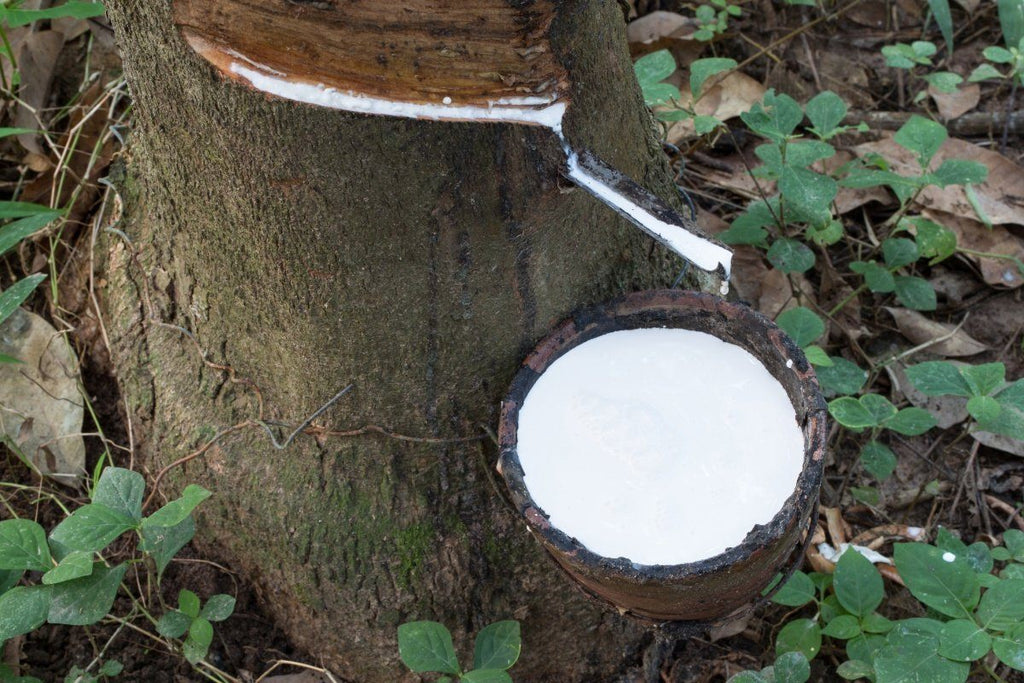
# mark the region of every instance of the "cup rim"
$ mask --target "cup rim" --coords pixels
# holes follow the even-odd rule
[[[516,508],[534,533],[574,564],[637,582],[675,582],[714,573],[743,562],[786,535],[805,513],[804,506],[818,498],[825,454],[827,407],[813,370],[800,348],[772,321],[744,304],[728,302],[710,294],[679,290],[647,290],[579,311],[558,325],[528,355],[514,379],[502,405],[499,427],[499,451],[498,468]],[[737,343],[754,355],[788,391],[804,436],[804,463],[790,496],[769,523],[754,526],[741,542],[712,557],[679,564],[640,564],[623,557],[613,558],[597,554],[548,521],[548,517],[530,495],[516,448],[519,409],[539,375],[558,358],[586,341],[614,331],[666,326],[692,330],[688,326],[670,323],[703,316],[718,317],[718,324],[761,327],[780,363],[772,366],[788,375],[793,392],[756,349]]]

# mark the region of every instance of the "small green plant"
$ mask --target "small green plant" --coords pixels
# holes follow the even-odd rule
[[[225,594],[213,595],[204,606],[197,595],[191,591],[184,589],[179,592],[178,608],[165,613],[158,622],[157,629],[160,634],[172,638],[180,638],[187,634],[183,644],[183,654],[190,663],[195,664],[207,656],[213,636],[213,627],[211,622],[218,622],[226,619],[234,612],[235,598]]]
[[[727,683],[804,683],[810,679],[810,667],[807,659],[801,652],[787,652],[776,658],[774,664],[758,671],[743,671],[729,678]]]
[[[138,472],[108,466],[101,474],[91,496],[91,502],[73,511],[48,534],[37,522],[18,518],[0,521],[0,642],[35,630],[45,623],[84,626],[98,623],[109,615],[130,565],[141,567],[146,571],[155,570],[158,580],[172,559],[196,533],[192,511],[212,494],[196,484],[186,487],[180,498],[171,501],[147,517],[142,514],[145,481]],[[212,633],[210,622],[226,618],[233,610],[234,600],[226,595],[214,595],[200,611],[198,598],[189,591],[181,591],[178,609],[166,613],[157,624],[162,634],[175,639],[188,632],[183,648],[186,658],[194,664],[206,655]],[[112,567],[110,546],[126,532],[134,532],[138,538],[138,554]],[[106,663],[98,675],[112,675],[114,664]],[[149,616],[139,601],[133,600],[134,610]]]
[[[731,4],[728,0],[710,0],[710,4],[705,4],[698,6],[695,12],[695,17],[698,23],[698,29],[692,34],[695,40],[706,42],[711,40],[727,31],[730,18],[738,18],[743,14],[740,5]]]
[[[1019,0],[998,0],[998,13],[1005,47],[989,46],[983,50],[983,55],[989,63],[979,65],[969,76],[969,80],[973,82],[995,79],[1004,79],[1015,85],[1024,85],[1024,4]],[[1007,72],[1000,72],[995,65],[1007,68]]]
[[[772,598],[772,602],[794,608],[814,605],[814,615],[789,621],[778,633],[776,647],[777,655],[798,652],[811,661],[825,648],[834,653],[844,649],[845,657],[836,672],[847,680],[866,679],[880,683],[894,683],[912,680],[955,683],[966,681],[973,668],[992,675],[986,660],[990,653],[1009,668],[1024,671],[1024,533],[1013,529],[1004,533],[1004,546],[993,548],[979,542],[969,546],[941,528],[934,544],[904,543],[894,545],[893,563],[912,597],[918,601],[925,616],[893,620],[878,612],[887,597],[879,571],[857,551],[849,548],[840,556],[833,575],[796,572]]]
[[[521,647],[520,624],[513,620],[505,620],[489,624],[477,634],[474,647],[473,668],[467,671],[461,669],[453,644],[451,634],[444,625],[433,621],[416,621],[400,625],[398,629],[398,641],[400,657],[405,665],[415,673],[444,673],[438,683],[457,680],[469,683],[511,683],[511,678],[507,671],[519,658]]]
[[[929,396],[955,396],[967,398],[967,410],[978,430],[1024,440],[1024,378],[1008,384],[1005,379],[1006,366],[1000,362],[977,365],[966,365],[959,367],[947,361],[931,361],[908,367],[907,376],[919,391]]]
[[[922,40],[909,43],[899,43],[882,48],[882,53],[885,57],[887,66],[905,70],[943,93],[949,93],[956,92],[957,88],[964,80],[961,75],[948,71],[930,71],[934,64],[931,58],[936,54],[937,48],[933,42]],[[927,96],[927,90],[922,89],[914,96],[914,102],[919,102]],[[923,71],[917,67],[926,67],[930,70]]]

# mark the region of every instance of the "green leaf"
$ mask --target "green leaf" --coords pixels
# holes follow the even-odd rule
[[[793,166],[787,163],[782,169],[778,184],[779,190],[786,204],[806,215],[831,219],[830,203],[835,199],[838,189],[838,183],[832,178],[809,169]]]
[[[974,365],[966,365],[959,369],[960,373],[970,389],[972,394],[976,396],[982,396],[990,394],[995,389],[1005,382],[1005,365],[999,362]]]
[[[124,665],[120,662],[116,660],[108,660],[103,662],[98,671],[101,676],[112,677],[118,676],[124,670]]]
[[[972,83],[993,79],[1001,79],[1005,76],[989,63],[983,63],[975,68],[968,77],[968,81]]]
[[[109,508],[137,521],[141,519],[143,495],[145,486],[145,481],[142,475],[131,470],[115,467],[108,467],[103,470],[92,496],[93,503],[103,505]]]
[[[704,59],[699,59],[691,63],[690,68],[690,86],[694,99],[699,98],[703,87],[708,78],[736,67],[737,63],[734,59],[726,58],[706,58]]]
[[[806,235],[809,240],[820,246],[828,246],[838,242],[844,237],[844,229],[842,221],[833,219],[819,225],[809,225],[806,230]]]
[[[1024,619],[1024,579],[1003,579],[985,592],[978,607],[977,617],[981,625],[987,630],[1002,631],[1009,630],[1021,624]]]
[[[881,577],[871,562],[858,552],[850,551],[843,553],[837,562],[834,577],[834,588],[836,595],[843,607],[855,616],[862,617],[872,613],[884,599],[884,589]]]
[[[939,635],[939,654],[949,659],[965,662],[978,660],[988,653],[992,645],[991,638],[973,620],[959,619],[944,623]]]
[[[815,372],[820,385],[823,390],[833,395],[849,395],[859,393],[867,379],[867,372],[852,362],[842,357],[830,357],[834,364],[829,367],[818,367]]]
[[[922,169],[926,170],[931,160],[948,136],[945,127],[938,123],[915,114],[897,131],[893,138],[896,143],[908,150],[915,153]]]
[[[1024,440],[1024,414],[1014,407],[1003,403],[996,397],[1001,409],[997,416],[993,419],[977,421],[980,430],[1004,435],[1014,439]]]
[[[866,471],[879,481],[884,481],[890,477],[894,471],[898,462],[894,453],[886,446],[876,441],[870,441],[861,448],[860,455],[860,462]]]
[[[772,676],[772,680],[770,680],[759,672],[753,671],[741,671],[728,679],[727,683],[774,683],[774,676]]]
[[[756,104],[747,112],[741,114],[741,118],[754,132],[780,143],[793,133],[796,127],[803,120],[803,112],[797,102],[792,98],[784,94],[778,95],[771,89],[766,92],[762,102]]]
[[[478,669],[468,672],[462,676],[461,680],[470,683],[512,683],[512,678],[506,671],[499,669]]]
[[[5,15],[6,23],[12,28],[27,25],[37,20],[67,18],[85,19],[100,16],[105,12],[101,2],[86,2],[78,0],[71,0],[59,6],[39,10],[17,9],[5,9]]]
[[[970,668],[966,663],[954,662],[938,655],[939,640],[937,636],[914,630],[908,630],[901,625],[894,629],[887,637],[887,644],[877,653],[874,663],[878,683],[962,683],[967,680]]]
[[[7,319],[13,312],[17,308],[23,303],[39,284],[46,278],[46,274],[37,274],[25,278],[16,282],[7,289],[0,293],[0,323]]]
[[[123,564],[113,568],[108,568],[101,563],[96,563],[90,576],[81,578],[51,586],[52,594],[47,621],[52,624],[87,625],[96,623],[110,611],[121,581],[127,569],[127,565]]]
[[[972,417],[980,422],[989,422],[997,419],[1002,409],[999,403],[993,398],[989,396],[972,396],[967,403],[967,408],[968,412]]]
[[[46,542],[45,532],[40,525],[30,520],[22,519],[10,519],[0,522],[0,570],[23,570],[46,571],[53,566],[49,549]]]
[[[847,655],[849,659],[863,661],[870,664],[874,662],[875,657],[880,649],[884,647],[886,642],[885,637],[872,634],[866,634],[847,641],[846,648]]]
[[[929,545],[918,543],[905,544],[894,544],[894,562],[907,587],[915,598],[942,614],[956,618],[971,619],[973,608],[978,604],[980,588],[977,578],[964,559]]]
[[[142,519],[142,525],[144,529],[148,527],[172,527],[181,524],[199,504],[211,496],[211,492],[198,485],[190,484],[185,489],[180,498],[169,502],[147,518]]]
[[[986,181],[989,172],[985,165],[974,161],[959,159],[948,159],[943,161],[937,169],[931,173],[930,177],[934,183],[942,187],[953,185],[980,184]]]
[[[810,345],[802,349],[809,363],[816,366],[823,366],[828,367],[834,364],[833,360],[828,355],[825,351],[818,346],[814,345]]]
[[[906,373],[907,377],[919,391],[929,396],[952,395],[966,397],[971,396],[971,389],[960,373],[957,367],[946,361],[929,361],[917,365],[906,367]]]
[[[858,618],[849,614],[838,616],[827,624],[822,633],[827,636],[843,640],[848,640],[861,634],[860,624]]]
[[[914,51],[909,45],[902,43],[889,46],[883,46],[881,50],[882,55],[886,58],[885,62],[887,66],[904,69],[912,69],[918,64],[932,64],[930,59],[918,57]]]
[[[193,591],[186,589],[179,590],[178,601],[179,604],[178,609],[193,619],[200,615],[200,599]]]
[[[919,251],[916,243],[908,239],[902,238],[890,238],[882,241],[882,247],[883,255],[886,265],[890,268],[897,268],[914,263],[919,257]]]
[[[805,347],[820,338],[825,332],[825,324],[817,314],[805,307],[797,307],[783,312],[776,318],[776,324],[786,332],[799,347]]]
[[[725,126],[723,122],[715,116],[707,115],[698,115],[693,117],[694,128],[697,135],[705,135],[719,128]]]
[[[800,607],[814,600],[816,592],[815,586],[809,577],[803,571],[795,571],[786,583],[771,597],[771,601],[777,604],[793,607]]]
[[[157,623],[157,632],[164,636],[174,638],[179,638],[186,633],[193,620],[192,617],[178,610],[171,610],[160,617]]]
[[[895,291],[897,299],[908,308],[921,311],[930,311],[937,309],[937,301],[935,291],[929,282],[919,277],[905,276],[895,276]]]
[[[75,551],[66,556],[58,565],[44,574],[41,582],[46,585],[57,584],[92,575],[93,567],[93,552]]]
[[[810,678],[810,667],[807,659],[801,652],[788,652],[778,657],[774,664],[774,675],[775,683],[804,683]]]
[[[1001,405],[1015,408],[1024,412],[1024,379],[1019,379],[1000,391],[995,396]]]
[[[876,612],[866,615],[861,622],[861,629],[866,633],[881,634],[888,633],[895,626],[894,622]]]
[[[847,428],[858,429],[877,426],[877,421],[874,415],[859,401],[851,397],[840,397],[828,403],[828,410],[834,419]]]
[[[56,527],[49,537],[63,548],[68,550],[95,551],[101,550],[123,533],[135,527],[136,523],[131,517],[100,504],[88,504],[78,509]]]
[[[195,522],[190,515],[176,526],[168,527],[142,527],[142,539],[139,547],[141,551],[151,555],[157,567],[158,575],[162,574],[172,559],[195,535]]]
[[[0,256],[6,253],[24,239],[42,229],[62,215],[62,211],[47,211],[47,212],[23,218],[4,225],[0,230]]]
[[[0,642],[7,640],[32,631],[42,625],[46,620],[50,597],[50,587],[44,586],[17,586],[0,595]]]
[[[663,49],[643,56],[634,63],[634,72],[641,87],[659,82],[672,75],[677,67],[675,59],[668,50]]]
[[[868,262],[858,261],[850,263],[850,270],[862,275],[865,279],[865,283],[872,292],[879,293],[887,293],[895,290],[895,280],[893,275],[888,268],[882,266],[873,260]]]
[[[963,77],[956,73],[945,71],[941,71],[924,75],[922,78],[937,90],[943,93],[950,94],[957,92],[958,86],[964,81]]]
[[[187,637],[184,643],[182,652],[186,659],[193,665],[204,659],[208,653],[213,637],[213,627],[211,623],[203,618],[196,618],[192,622],[189,628]]]
[[[0,127],[0,138],[4,138],[27,134],[38,134],[40,131],[36,129],[27,128],[5,127]]]
[[[19,582],[24,574],[24,570],[0,570],[0,595],[19,583]]]
[[[642,93],[645,104],[650,107],[665,104],[673,100],[677,100],[681,99],[681,94],[677,87],[669,83],[653,83],[642,87]]]
[[[859,660],[848,660],[840,664],[836,671],[839,676],[846,680],[856,680],[864,678],[874,680],[874,670],[870,663]]]
[[[749,222],[741,222],[743,215],[735,220],[730,228],[723,232],[718,234],[718,238],[724,243],[728,245],[742,245],[765,246],[768,234],[763,227],[754,225]]]
[[[33,203],[6,201],[0,201],[0,219],[19,218],[44,214],[49,214],[54,211],[49,207]]]
[[[519,657],[521,648],[520,625],[518,621],[512,620],[506,620],[493,623],[482,629],[478,634],[475,641],[473,669],[495,669],[504,670],[513,666]]]
[[[850,486],[848,490],[853,498],[859,502],[863,503],[872,507],[878,507],[881,502],[881,495],[877,488],[871,487],[864,487]]]
[[[1024,0],[997,0],[998,14],[1005,44],[1009,47],[1017,47],[1024,38]]]
[[[416,621],[403,624],[398,627],[399,654],[404,664],[414,672],[440,672],[458,675],[460,672],[450,633],[442,624],[431,621]]]
[[[784,273],[805,272],[814,266],[815,257],[812,251],[804,244],[796,239],[784,238],[775,241],[768,250],[767,257],[771,264]]]
[[[967,547],[965,559],[970,567],[978,574],[987,574],[992,571],[994,564],[992,553],[988,546],[982,542],[976,542]]]
[[[1003,534],[1003,541],[1006,548],[1010,553],[1013,559],[1019,562],[1024,562],[1024,532],[1016,529],[1008,529]]]
[[[211,596],[202,609],[199,616],[213,622],[218,622],[227,619],[234,612],[236,601],[234,597],[226,594],[216,594]]]
[[[776,644],[777,657],[788,652],[800,652],[809,660],[813,659],[820,650],[821,642],[821,629],[817,623],[809,619],[796,619],[786,624],[780,631],[777,637]]]
[[[1018,671],[1024,671],[1024,624],[1019,626],[1006,634],[996,636],[993,640],[992,648],[999,660],[1004,664]]]
[[[937,425],[936,418],[924,408],[910,407],[899,410],[896,415],[885,422],[882,426],[885,428],[907,436],[919,436]]]
[[[807,102],[805,109],[807,116],[812,124],[814,134],[824,139],[829,139],[840,125],[848,110],[844,100],[832,91],[823,91]]]
[[[915,237],[921,256],[931,259],[929,263],[933,265],[949,257],[956,251],[957,239],[955,233],[943,226],[923,218],[913,219],[915,230]]]
[[[874,417],[876,424],[881,424],[897,415],[897,410],[893,404],[886,398],[878,394],[870,393],[860,397],[859,401]]]
[[[939,27],[946,45],[949,55],[952,55],[954,47],[953,38],[953,25],[950,7],[948,0],[928,0],[929,8]]]

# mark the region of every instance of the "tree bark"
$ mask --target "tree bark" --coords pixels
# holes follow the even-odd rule
[[[127,173],[121,183],[126,240],[109,235],[106,302],[114,352],[140,452],[151,474],[212,441],[214,445],[167,476],[164,489],[200,482],[216,495],[202,507],[200,542],[257,581],[271,612],[297,644],[341,675],[362,682],[398,680],[405,674],[397,656],[396,627],[407,620],[436,619],[451,627],[465,659],[473,633],[494,620],[513,617],[523,622],[523,656],[513,671],[518,680],[605,681],[647,640],[643,630],[591,604],[571,586],[526,531],[494,484],[494,429],[500,399],[525,353],[569,311],[639,288],[666,284],[665,265],[676,263],[644,236],[559,176],[563,152],[550,130],[507,124],[425,122],[352,114],[276,100],[225,79],[191,50],[174,25],[170,0],[107,0],[137,110]],[[568,135],[665,197],[674,193],[628,61],[621,12],[615,0],[558,1],[550,32],[554,54],[568,75]],[[281,451],[274,447],[257,420],[275,428],[279,440],[349,383],[354,388]]]

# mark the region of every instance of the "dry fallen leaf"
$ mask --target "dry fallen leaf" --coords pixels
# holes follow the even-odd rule
[[[77,359],[64,337],[39,316],[17,308],[0,326],[0,351],[23,362],[0,364],[0,424],[4,433],[40,471],[65,484],[76,484],[85,470],[85,451],[82,433],[84,405],[78,389],[79,381]]]
[[[761,83],[740,72],[733,72],[706,91],[694,108],[697,114],[712,116],[724,121],[737,116],[747,111],[764,97],[765,88]],[[694,126],[690,119],[673,123],[667,133],[667,140],[675,144],[695,136]],[[693,99],[687,82],[679,84],[682,97],[679,104],[687,109],[691,106]]]
[[[627,39],[629,43],[635,43],[650,44],[668,38],[678,38],[692,34],[696,21],[673,12],[663,11],[655,11],[630,23],[627,28]]]
[[[928,92],[937,106],[940,115],[944,120],[954,119],[974,109],[980,101],[980,86],[976,83],[966,83],[951,93],[944,92],[929,84]]]
[[[924,210],[923,215],[929,219],[952,230],[956,234],[958,246],[981,253],[1003,255],[1024,261],[1024,247],[1021,240],[999,225],[988,228],[978,221],[935,210]],[[1024,275],[1010,258],[995,258],[965,254],[966,258],[978,265],[983,279],[989,285],[1008,288],[1015,288],[1024,284]]]
[[[1024,169],[1003,155],[959,139],[951,138],[942,145],[932,162],[933,169],[947,159],[964,159],[980,162],[988,168],[988,178],[985,183],[974,186],[979,205],[992,223],[997,225],[1008,224],[1024,225]],[[977,215],[961,186],[950,186],[943,188],[929,186],[922,191],[916,202],[926,208],[945,212],[976,220]],[[872,153],[879,154],[891,162],[892,170],[903,175],[919,175],[920,168],[913,153],[896,144],[890,135],[876,141],[858,145],[852,149],[860,156]]]
[[[1024,457],[1024,441],[988,432],[971,432],[972,438],[984,445],[1004,452],[1019,456]]]
[[[64,35],[57,31],[47,30],[25,33],[18,54],[18,69],[22,80],[18,90],[19,102],[15,116],[15,126],[20,128],[39,129],[42,124],[39,117],[48,100],[56,63],[65,42]],[[18,135],[18,140],[27,151],[42,155],[43,151],[35,135],[31,134]]]
[[[918,312],[904,308],[884,307],[894,319],[901,334],[917,346],[938,339],[948,337],[943,341],[927,346],[930,352],[949,357],[959,357],[975,355],[989,349],[988,347],[974,339],[957,326],[934,321]]]

